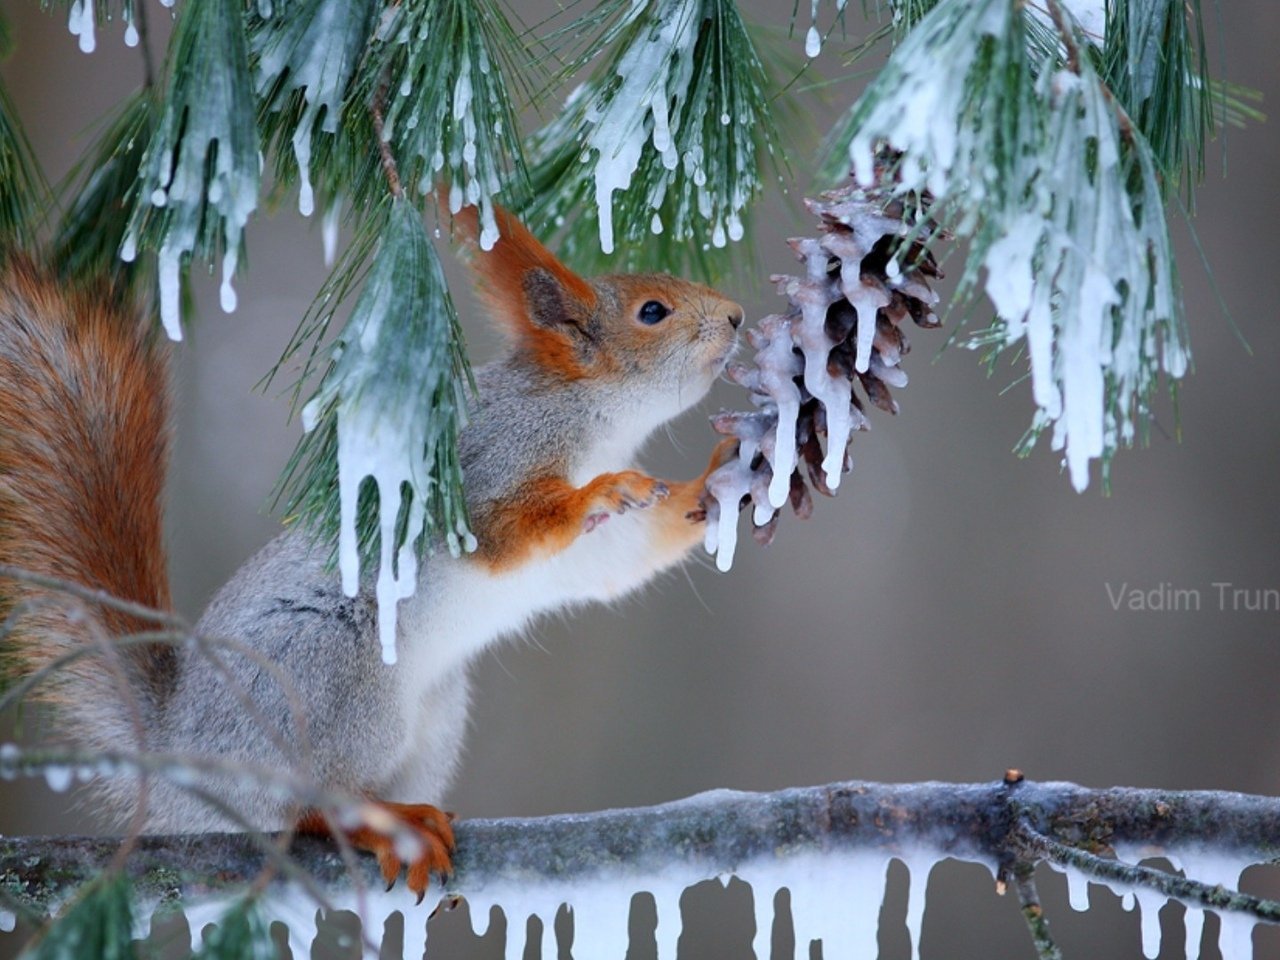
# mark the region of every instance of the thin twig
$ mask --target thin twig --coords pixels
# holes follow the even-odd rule
[[[1045,0],[1047,11],[1053,21],[1067,54],[1067,65],[1071,72],[1079,76],[1082,69],[1081,53],[1070,18],[1064,10],[1058,0]]]
[[[1024,863],[1018,865],[1014,872],[1014,885],[1019,898],[1021,912],[1040,960],[1063,960],[1062,953],[1051,935],[1048,920],[1043,911],[1034,877],[1034,866]]]
[[[1100,880],[1154,890],[1166,897],[1209,909],[1245,914],[1269,923],[1280,924],[1280,902],[1268,900],[1149,867],[1101,857],[1088,851],[1058,843],[1022,823],[1015,832],[1025,844],[1027,853],[1036,859],[1074,868]]]
[[[143,620],[165,625],[177,631],[190,631],[187,622],[177,614],[121,599],[106,591],[86,587],[76,582],[32,572],[25,569],[0,563],[0,579],[12,579],[61,592],[89,601]]]
[[[403,189],[394,156],[389,143],[384,135],[384,112],[387,88],[385,83],[379,86],[371,105],[371,109],[375,134],[383,168],[390,191],[395,198],[399,199],[403,197]]]

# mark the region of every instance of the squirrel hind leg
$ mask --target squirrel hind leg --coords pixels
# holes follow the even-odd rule
[[[357,850],[374,854],[389,891],[407,865],[407,886],[416,896],[416,902],[421,903],[429,886],[432,874],[445,879],[452,873],[452,855],[456,846],[452,825],[455,815],[428,804],[408,804],[383,801],[370,801],[374,809],[360,826],[342,831],[344,838]],[[296,829],[299,834],[332,837],[333,831],[327,818],[317,811],[310,811],[299,817]],[[406,851],[406,836],[417,842],[416,856]]]

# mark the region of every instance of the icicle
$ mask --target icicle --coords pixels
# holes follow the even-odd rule
[[[679,162],[670,125],[668,85],[673,63],[682,74],[696,36],[700,5],[692,0],[678,0],[667,7],[653,32],[629,46],[615,70],[621,81],[606,100],[590,104],[585,117],[593,125],[586,139],[586,146],[595,152],[595,200],[598,210],[601,251],[607,254],[614,252],[612,209],[613,192],[628,188],[645,146],[650,137],[667,170],[674,169]],[[652,134],[642,120],[652,116]],[[673,82],[672,89],[683,89]]]
[[[310,165],[312,145],[312,128],[314,107],[308,106],[292,137],[292,144],[295,157],[299,170],[299,197],[298,206],[300,214],[305,217],[311,216],[314,210],[314,194],[310,176]]]
[[[158,255],[158,268],[160,299],[160,313],[163,326],[171,340],[180,341],[182,337],[180,310],[180,261],[181,253],[167,242],[162,245]]]
[[[582,887],[575,889],[570,907],[573,919],[573,954],[579,957],[602,958],[622,958],[626,955],[629,936],[628,926],[631,893],[613,884],[608,884],[598,887]]]
[[[96,46],[94,0],[74,0],[70,8],[68,24],[70,33],[78,37],[80,50],[85,53],[92,53]]]
[[[906,910],[905,921],[911,946],[913,960],[920,960],[920,947],[928,884],[931,872],[938,859],[935,854],[923,852],[915,855],[908,855],[901,859],[908,872],[908,898]]]
[[[223,311],[227,313],[234,312],[237,306],[237,297],[232,282],[236,269],[238,257],[238,249],[234,246],[228,245],[223,257],[220,291],[220,304]]]
[[[817,27],[818,8],[819,0],[811,0],[811,25],[807,33],[805,43],[805,53],[808,58],[812,59],[817,57],[821,51],[822,40]]]
[[[124,34],[124,41],[127,46],[132,48],[137,46],[140,41],[140,37],[135,25],[131,22],[127,22]]]
[[[1067,882],[1069,902],[1072,909],[1079,912],[1087,911],[1090,907],[1089,892],[1089,881],[1086,875],[1068,868],[1065,872]]]
[[[650,884],[650,890],[655,900],[656,920],[655,935],[657,960],[676,960],[678,942],[682,927],[680,901],[684,886],[680,881],[673,884]]]
[[[73,771],[71,767],[59,764],[49,764],[44,767],[43,772],[46,783],[51,790],[58,793],[63,793],[69,788],[73,780]]]
[[[16,915],[12,912],[5,910],[0,910],[0,933],[12,933],[16,927]]]
[[[1232,855],[1212,850],[1195,848],[1179,850],[1177,858],[1169,857],[1173,862],[1180,863],[1186,876],[1211,886],[1220,885],[1229,890],[1239,890],[1243,873],[1252,863],[1254,858],[1248,852]],[[1256,920],[1246,915],[1228,911],[1215,911],[1219,915],[1220,925],[1218,947],[1224,960],[1248,960],[1253,956],[1252,935]],[[1203,911],[1195,910],[1196,916],[1192,916],[1193,908],[1189,908],[1186,916],[1187,944],[1191,945],[1194,931],[1197,951],[1203,923]],[[1188,959],[1194,955],[1188,951]]]
[[[820,34],[815,25],[811,26],[807,33],[805,43],[805,54],[810,59],[815,58],[820,54],[822,43]]]
[[[776,891],[773,887],[764,885],[763,881],[752,882],[753,896],[753,909],[755,921],[755,932],[753,936],[752,947],[756,960],[769,960],[771,952],[774,915],[773,907]],[[766,890],[771,891],[766,895]]]
[[[876,956],[878,923],[883,900],[889,857],[884,854],[859,851],[841,856],[815,855],[791,858],[786,864],[787,885],[791,891],[791,904],[797,952],[803,956],[812,940],[822,939],[823,955],[835,958]]]
[[[1149,960],[1156,960],[1161,950],[1161,927],[1159,915],[1161,909],[1167,901],[1163,895],[1156,891],[1141,889],[1134,892],[1140,916],[1141,939],[1143,955]]]
[[[322,243],[324,254],[324,262],[326,267],[331,266],[335,259],[338,242],[342,206],[340,198],[335,197],[323,215],[321,223]]]

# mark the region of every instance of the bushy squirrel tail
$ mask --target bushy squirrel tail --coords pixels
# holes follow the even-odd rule
[[[140,317],[105,291],[69,286],[27,260],[10,256],[0,274],[0,564],[41,577],[67,581],[126,601],[167,610],[170,602],[162,529],[163,491],[169,441],[169,386],[167,351]],[[0,575],[0,680],[14,681],[82,648],[90,648],[33,690],[32,698],[57,704],[57,732],[89,749],[134,747],[138,719],[146,724],[162,705],[173,678],[175,649],[164,643],[115,644],[113,640],[158,628],[156,623],[40,583]]]

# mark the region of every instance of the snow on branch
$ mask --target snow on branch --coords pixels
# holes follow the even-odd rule
[[[774,891],[789,887],[797,945],[822,938],[826,955],[858,955],[859,946],[874,948],[888,861],[900,858],[915,875],[907,919],[917,943],[925,883],[933,864],[948,858],[984,863],[992,869],[998,892],[1015,885],[1040,956],[1057,956],[1030,874],[1042,861],[1066,873],[1077,908],[1088,883],[1103,884],[1142,909],[1146,956],[1159,952],[1158,910],[1171,898],[1186,904],[1188,927],[1200,931],[1205,908],[1221,916],[1224,956],[1248,956],[1255,922],[1280,923],[1280,904],[1236,891],[1246,866],[1280,859],[1280,799],[1221,792],[1116,788],[1095,790],[1068,783],[1030,783],[1011,770],[1001,782],[973,784],[847,782],[767,793],[716,791],[653,807],[523,819],[459,821],[455,873],[440,893],[467,897],[474,922],[487,925],[491,906],[502,905],[515,931],[524,917],[539,915],[547,937],[560,904],[574,907],[575,941],[625,946],[631,895],[649,889],[657,902],[659,957],[678,937],[679,897],[686,885],[735,874],[756,888],[757,948],[768,943]],[[412,897],[405,890],[359,894],[360,889],[381,890],[375,862],[363,858],[355,875],[331,844],[312,839],[294,839],[288,857],[311,877],[309,895],[275,871],[271,848],[283,849],[288,836],[210,835],[138,837],[122,868],[139,901],[186,904],[193,930],[218,917],[249,887],[264,891],[261,906],[267,915],[288,919],[296,943],[309,944],[315,928],[315,901],[350,904],[356,891],[367,931],[392,910],[408,911]],[[0,892],[5,908],[42,918],[65,903],[68,888],[100,877],[118,856],[119,839],[73,838],[0,838]],[[1138,863],[1162,856],[1181,869],[1183,876]],[[426,908],[419,923],[405,923],[405,955],[411,955],[412,927],[425,927]],[[415,934],[425,948],[425,928]]]

